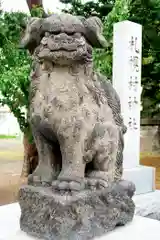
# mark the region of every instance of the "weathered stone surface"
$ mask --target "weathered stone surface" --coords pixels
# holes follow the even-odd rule
[[[60,195],[53,192],[51,187],[46,188],[42,187],[26,186],[21,186],[19,200],[22,213],[21,212],[20,226],[22,230],[34,236],[47,240],[55,239],[56,240],[85,240],[92,239],[114,229],[118,225],[123,225],[132,220],[134,213],[135,206],[131,198],[134,193],[135,189],[134,185],[126,181],[122,181],[118,183],[112,183],[108,188],[92,191],[84,191],[75,195],[71,196],[64,194],[65,195]]]

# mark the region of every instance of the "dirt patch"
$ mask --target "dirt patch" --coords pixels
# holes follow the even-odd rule
[[[0,189],[0,206],[3,205],[12,203],[17,201],[17,199],[18,187],[20,186],[16,185],[10,185],[12,186],[8,186],[1,188]]]
[[[13,169],[11,173],[10,169],[11,170],[8,162],[5,167],[6,167],[6,169],[4,167],[0,169],[0,205],[7,204],[14,202],[17,200],[17,195],[19,187],[21,183],[20,175],[20,171],[18,174],[16,170],[15,173],[14,173]],[[0,164],[0,168],[2,165],[3,164]],[[7,165],[9,168],[7,169]]]
[[[23,146],[20,140],[14,139],[0,139],[0,205],[8,204],[17,201],[17,196],[19,188],[19,186],[26,180],[24,179],[20,179],[23,161]]]
[[[18,177],[13,177],[10,176],[6,177],[7,182],[6,183],[6,184],[0,186],[0,206],[3,205],[12,203],[17,201],[18,199],[18,194],[19,188],[21,184],[26,183],[27,180],[25,179],[20,179],[19,175]]]

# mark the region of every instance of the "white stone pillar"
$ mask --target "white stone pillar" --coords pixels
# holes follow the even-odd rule
[[[129,21],[117,22],[119,23],[114,24],[113,49],[113,86],[116,90],[120,97],[122,114],[124,122],[128,129],[125,135],[124,162],[124,178],[133,181],[136,185],[137,193],[143,193],[151,191],[154,189],[154,168],[148,167],[140,166],[139,162],[140,158],[140,121],[141,99],[140,100],[141,92],[141,66],[142,44],[142,26],[138,24]]]

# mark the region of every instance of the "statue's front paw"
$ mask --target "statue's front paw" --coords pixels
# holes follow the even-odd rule
[[[37,167],[37,168],[32,174],[28,176],[28,184],[36,186],[42,186],[40,185],[46,186],[50,186],[54,178],[54,176],[53,172],[51,168],[44,166],[46,167]]]
[[[84,189],[85,186],[83,181],[81,182],[70,180],[66,181],[56,180],[57,181],[53,181],[52,184],[53,189],[61,191],[70,191],[68,192],[72,191],[71,192],[73,191],[78,192]]]
[[[135,184],[129,181],[125,180],[120,180],[122,181],[119,181],[120,186],[122,187],[125,192],[127,192],[128,196],[133,197],[134,194],[136,190],[135,185]]]

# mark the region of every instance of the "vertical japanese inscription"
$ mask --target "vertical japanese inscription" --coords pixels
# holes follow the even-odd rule
[[[131,36],[131,38],[129,42],[129,53],[130,51],[129,59],[130,77],[129,75],[128,88],[129,93],[128,102],[129,113],[128,122],[128,128],[131,130],[136,130],[138,129],[138,125],[136,119],[136,114],[137,108],[139,111],[140,100],[139,96],[140,80],[140,75],[139,77],[141,65],[140,46],[140,39],[137,38],[139,37]]]

